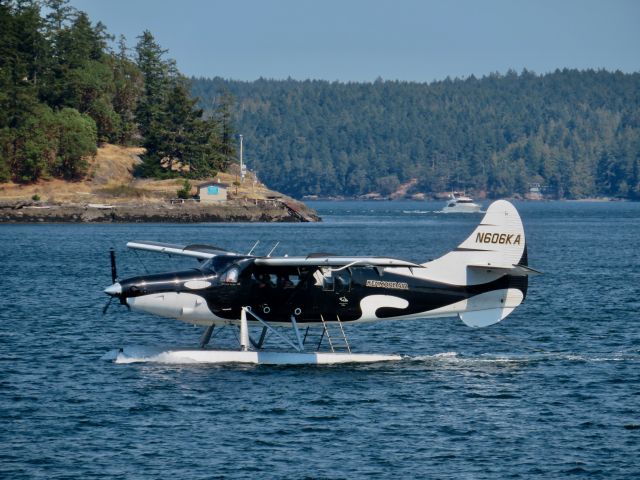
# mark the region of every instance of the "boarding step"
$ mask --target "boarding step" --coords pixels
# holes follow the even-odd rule
[[[328,344],[330,351],[335,353],[339,351],[351,353],[351,349],[343,327],[342,322],[337,314],[336,317],[335,323],[330,322],[321,315],[320,317],[322,324],[322,328],[320,332],[320,337],[316,349],[319,351],[325,338],[327,339]],[[309,329],[306,330],[304,342],[308,342],[309,333]]]

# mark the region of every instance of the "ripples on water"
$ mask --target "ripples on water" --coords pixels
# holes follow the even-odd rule
[[[406,356],[401,362],[372,365],[321,367],[218,366],[153,363],[116,364],[106,359],[120,345],[195,346],[202,330],[181,323],[134,313],[114,304],[106,318],[100,313],[106,299],[101,290],[110,283],[108,247],[117,247],[121,276],[179,268],[190,262],[124,251],[126,240],[144,239],[183,243],[210,243],[246,252],[258,238],[264,254],[279,240],[278,253],[303,254],[313,251],[394,256],[420,261],[438,257],[465,239],[481,216],[434,214],[441,204],[411,202],[391,203],[314,203],[326,221],[320,224],[92,225],[1,225],[2,296],[0,303],[0,478],[220,478],[224,477],[311,478],[403,477],[414,478],[513,478],[587,476],[598,478],[632,478],[640,476],[640,337],[638,286],[640,282],[640,203],[519,203],[528,237],[530,264],[546,273],[532,280],[527,301],[502,323],[485,329],[469,329],[456,320],[392,322],[347,328],[355,350],[362,352],[399,352]]]

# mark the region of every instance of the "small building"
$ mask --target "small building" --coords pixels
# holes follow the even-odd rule
[[[203,203],[222,202],[227,201],[227,197],[228,185],[223,183],[219,183],[214,181],[198,184],[198,193],[199,201]]]

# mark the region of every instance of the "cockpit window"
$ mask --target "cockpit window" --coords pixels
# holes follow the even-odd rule
[[[238,283],[239,272],[239,268],[237,266],[233,266],[226,272],[225,273],[223,277],[223,281],[226,283],[233,284]]]
[[[210,272],[217,274],[223,271],[229,264],[235,260],[234,258],[226,256],[217,256],[208,260],[203,264],[201,268]]]

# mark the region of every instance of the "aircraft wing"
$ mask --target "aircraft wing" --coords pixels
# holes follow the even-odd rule
[[[467,265],[467,268],[485,271],[489,270],[494,271],[501,272],[505,274],[516,276],[527,276],[540,275],[543,273],[539,271],[524,265],[517,264],[511,265],[497,265],[486,262],[488,263],[480,264],[482,263],[477,264]]]
[[[142,250],[173,255],[187,256],[201,260],[208,259],[222,254],[227,255],[232,255],[236,254],[215,246],[199,244],[185,245],[181,245],[158,242],[150,241],[133,241],[127,243],[127,247],[133,249]]]
[[[365,266],[382,267],[400,267],[423,268],[423,266],[409,261],[384,257],[368,257],[324,255],[313,254],[308,256],[274,257],[255,257],[254,264],[260,266],[280,266],[301,267],[305,266],[332,267]],[[188,245],[182,245],[150,241],[133,241],[126,244],[128,248],[148,251],[173,255],[187,256],[201,260],[208,259],[220,255],[239,255],[215,246],[198,244]]]
[[[421,265],[407,261],[398,259],[382,257],[359,257],[337,256],[328,256],[324,257],[312,255],[305,257],[300,256],[282,257],[264,257],[255,259],[254,264],[258,266],[284,266],[299,267],[306,266],[329,267],[366,266],[381,267],[400,267],[425,268]]]

